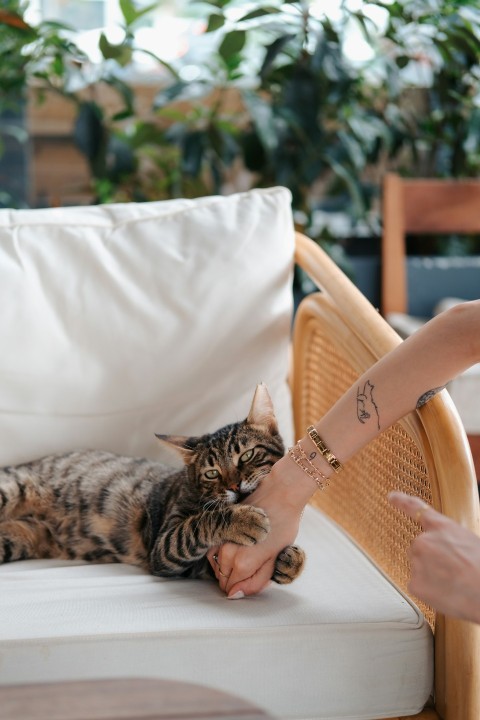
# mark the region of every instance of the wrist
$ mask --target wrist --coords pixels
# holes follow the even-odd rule
[[[291,457],[287,454],[274,465],[268,477],[268,481],[273,492],[277,490],[285,503],[300,513],[318,489],[315,482],[293,461]]]

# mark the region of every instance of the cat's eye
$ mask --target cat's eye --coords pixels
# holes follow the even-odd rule
[[[252,458],[254,454],[254,449],[249,449],[240,456],[239,460],[243,463],[247,462],[252,459]]]
[[[213,469],[205,472],[205,477],[209,479],[214,479],[218,477],[219,476],[219,472],[217,469]]]

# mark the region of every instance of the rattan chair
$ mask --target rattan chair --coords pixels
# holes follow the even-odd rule
[[[447,392],[443,391],[424,406],[391,427],[345,465],[345,470],[325,492],[316,494],[315,503],[343,527],[397,585],[408,594],[409,567],[407,553],[411,541],[419,530],[418,526],[389,507],[386,497],[389,490],[398,489],[420,496],[437,509],[476,532],[480,529],[478,493],[471,456],[463,427]],[[306,426],[318,419],[369,366],[402,341],[366,299],[320,248],[303,235],[297,234],[296,260],[322,291],[304,298],[297,313],[294,332],[294,409],[297,434],[301,436]],[[446,618],[418,602],[433,628],[435,636],[435,692],[431,706],[415,717],[425,720],[479,720],[480,713],[480,627]]]

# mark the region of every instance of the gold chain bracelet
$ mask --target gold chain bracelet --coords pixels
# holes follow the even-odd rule
[[[299,441],[295,446],[289,448],[288,452],[293,461],[314,481],[319,489],[322,490],[329,484],[329,479],[309,460]]]

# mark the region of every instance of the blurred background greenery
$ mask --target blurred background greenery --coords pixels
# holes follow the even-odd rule
[[[327,241],[350,236],[377,236],[380,231],[379,199],[382,175],[390,168],[409,176],[476,177],[480,169],[480,4],[454,0],[378,0],[323,2],[264,0],[190,0],[178,8],[193,28],[183,52],[171,59],[159,43],[142,43],[140,29],[148,28],[162,4],[119,0],[115,36],[103,29],[97,33],[95,58],[83,49],[74,28],[56,19],[29,19],[29,2],[5,0],[0,9],[0,124],[3,153],[10,143],[28,142],[28,132],[21,122],[28,88],[34,88],[36,101],[41,103],[53,92],[68,100],[75,109],[73,139],[88,161],[93,202],[140,201],[223,193],[255,186],[283,185],[291,189],[296,222],[311,235]],[[144,81],[154,88],[148,113],[139,111],[137,93]],[[16,207],[21,201],[3,188],[2,205]],[[118,97],[114,112],[104,100],[106,87]]]

